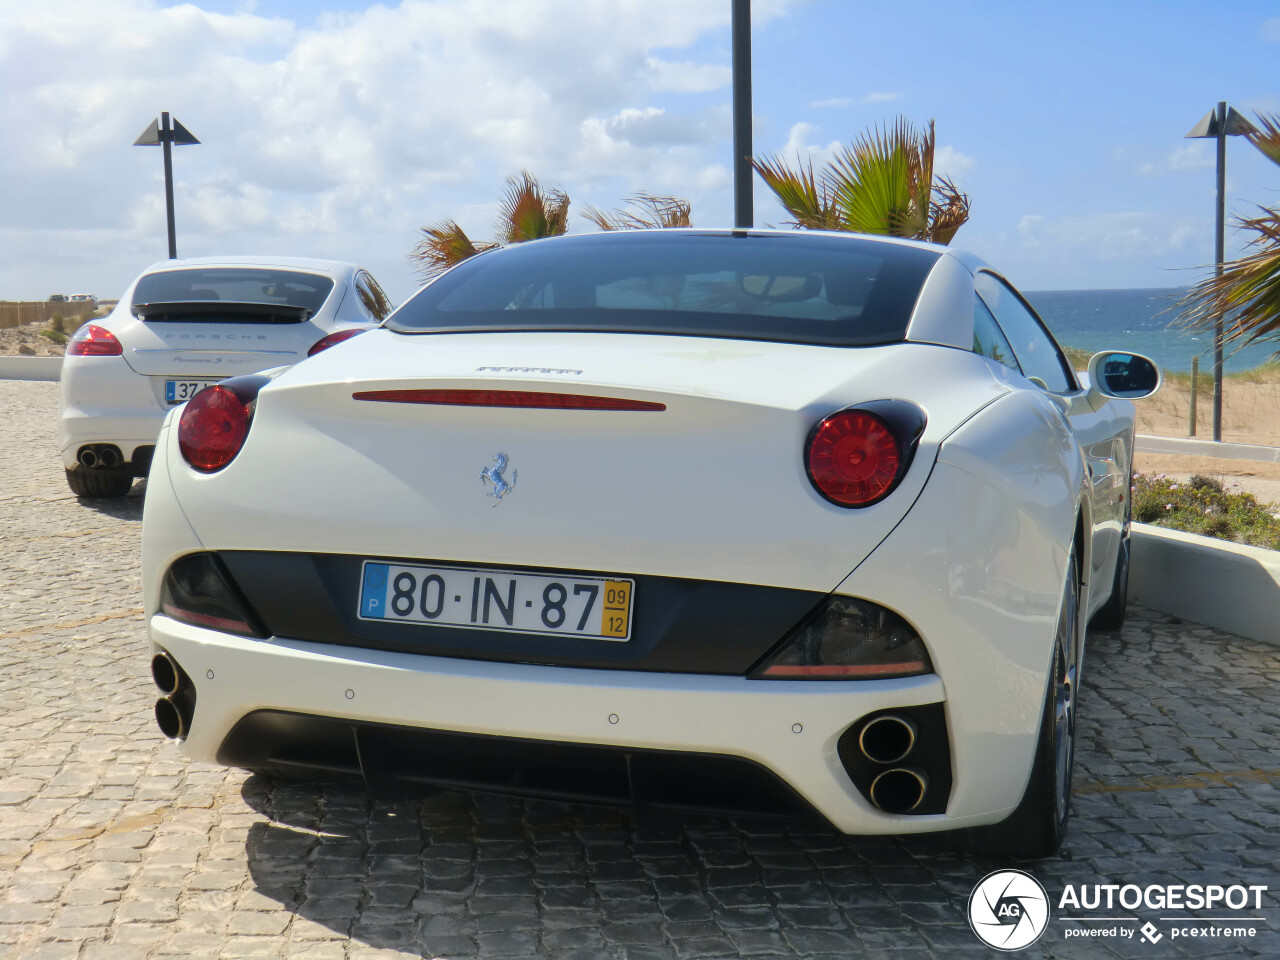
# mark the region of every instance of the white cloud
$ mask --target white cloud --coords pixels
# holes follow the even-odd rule
[[[954,181],[962,180],[975,166],[976,162],[973,158],[958,151],[950,145],[945,145],[936,149],[934,162],[935,174],[944,176]]]
[[[1177,147],[1169,155],[1166,162],[1170,170],[1178,172],[1200,170],[1214,166],[1215,160],[1206,142],[1195,141]]]
[[[289,252],[362,260],[404,295],[411,273],[403,259],[422,225],[452,216],[486,238],[504,178],[524,167],[582,202],[610,205],[638,189],[679,193],[693,200],[696,223],[719,219],[711,211],[730,202],[725,170],[730,142],[727,32],[731,8],[721,0],[472,0],[416,0],[320,17],[310,26],[256,14],[250,3],[229,14],[209,13],[192,4],[161,8],[156,0],[46,0],[42,5],[0,3],[0,73],[23,81],[0,86],[0,128],[7,132],[0,179],[21,185],[0,209],[0,285],[8,296],[41,295],[60,286],[116,290],[164,250],[159,151],[130,146],[151,118],[167,108],[203,142],[175,150],[179,252]],[[685,111],[662,95],[722,91],[721,100]],[[755,23],[786,13],[795,0],[756,3]],[[86,278],[50,274],[69,262],[94,265]]]
[[[1262,35],[1265,41],[1270,42],[1280,42],[1280,17],[1275,17],[1264,21],[1261,28]]]
[[[903,95],[897,92],[872,92],[865,95],[862,99],[862,103],[871,104],[889,102],[895,101],[901,99]]]
[[[808,105],[813,109],[838,108],[845,107],[853,105],[855,101],[851,98],[845,97],[835,97],[812,102]]]
[[[1135,169],[1140,175],[1149,176],[1170,172],[1179,173],[1201,170],[1214,167],[1215,161],[1209,141],[1198,139],[1178,145],[1161,162],[1145,161],[1137,165]]]
[[[656,91],[691,92],[704,92],[723,88],[732,82],[732,70],[730,66],[687,62],[674,63],[648,57],[645,64],[652,75],[648,86]]]
[[[1200,219],[1133,212],[1118,212],[1052,219],[1031,213],[1022,217],[1016,227],[1020,247],[1031,249],[1047,247],[1064,256],[1081,259],[1110,261],[1125,260],[1144,260],[1156,256],[1182,254],[1184,258],[1200,254],[1211,233],[1209,225]]]

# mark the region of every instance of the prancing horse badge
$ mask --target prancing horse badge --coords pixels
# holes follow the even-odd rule
[[[491,506],[496,507],[509,492],[514,489],[518,476],[518,470],[512,470],[510,483],[504,478],[503,473],[507,468],[509,460],[505,453],[500,452],[493,457],[493,465],[482,469],[479,478],[482,484],[491,483],[494,489],[486,494],[497,501]]]

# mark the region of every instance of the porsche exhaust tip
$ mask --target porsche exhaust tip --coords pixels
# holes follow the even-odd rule
[[[155,706],[155,719],[160,730],[167,738],[177,740],[185,738],[188,731],[188,723],[182,712],[172,698],[164,697],[157,700]]]
[[[859,748],[866,758],[878,764],[893,764],[905,759],[915,746],[917,735],[916,725],[911,719],[891,714],[875,718],[864,726],[859,736]]]
[[[872,782],[870,788],[870,797],[872,802],[878,809],[891,814],[908,814],[917,807],[924,798],[927,788],[927,778],[924,772],[909,768],[900,767],[881,772]]]
[[[97,452],[91,447],[87,446],[81,448],[78,452],[77,459],[81,466],[91,469],[97,466],[99,462]]]

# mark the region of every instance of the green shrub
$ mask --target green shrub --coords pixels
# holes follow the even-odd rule
[[[67,335],[56,327],[48,330],[42,331],[42,335],[55,343],[62,345],[68,341]]]
[[[1280,512],[1279,507],[1260,504],[1251,493],[1229,491],[1220,479],[1198,475],[1183,483],[1161,475],[1150,476],[1135,474],[1132,490],[1133,519],[1139,522],[1271,549],[1280,549],[1280,520],[1274,515]]]

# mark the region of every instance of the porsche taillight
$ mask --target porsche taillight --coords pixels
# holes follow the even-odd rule
[[[354,328],[330,333],[314,343],[308,351],[307,356],[310,357],[366,331],[362,328]]]
[[[121,343],[110,331],[96,324],[87,324],[76,331],[67,346],[66,352],[67,356],[120,356],[124,352]]]
[[[902,400],[883,400],[862,404],[833,413],[818,423],[810,433],[805,451],[805,467],[813,486],[824,498],[840,506],[854,508],[869,506],[889,495],[905,474],[912,460],[926,421],[923,411],[915,405]]]

